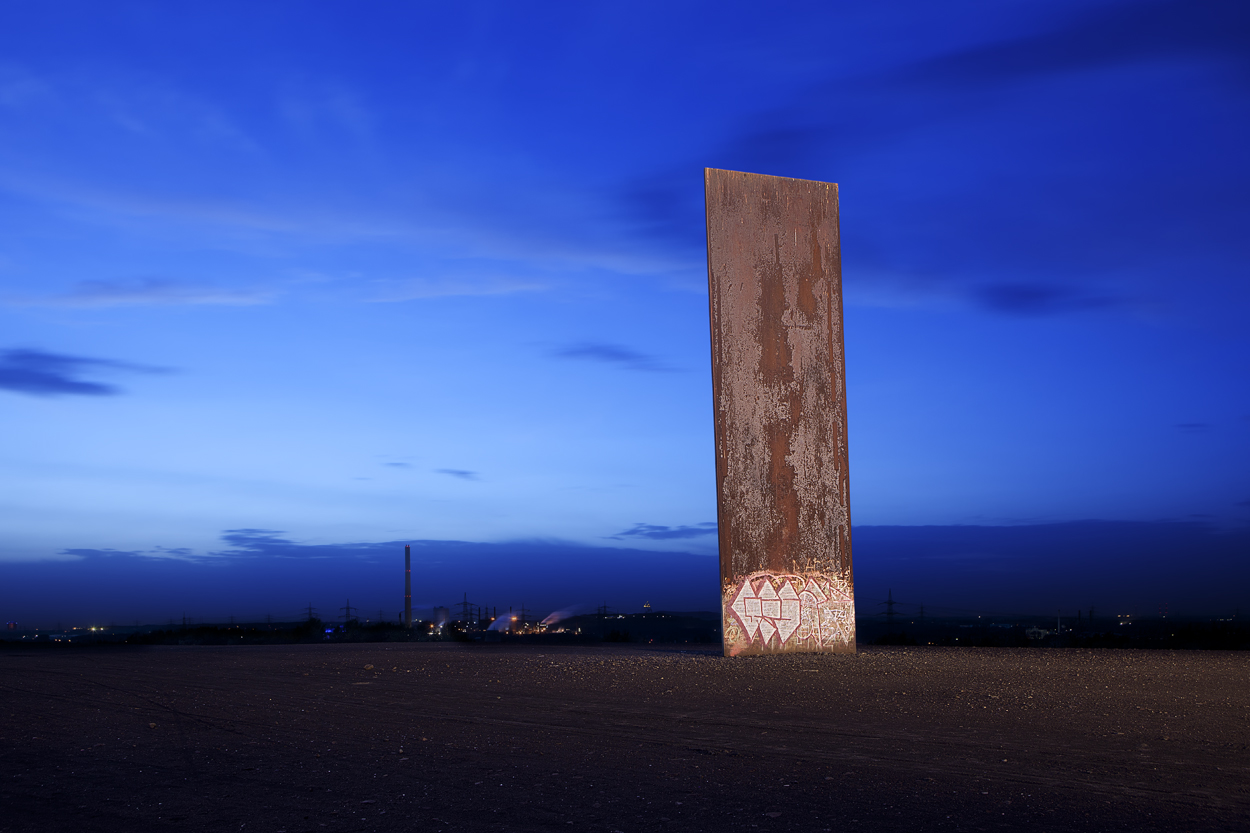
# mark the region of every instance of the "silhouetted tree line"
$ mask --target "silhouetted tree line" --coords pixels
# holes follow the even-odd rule
[[[886,646],[1012,647],[1210,650],[1250,650],[1250,624],[1226,620],[1207,621],[1151,620],[1136,620],[1124,625],[1109,621],[1106,627],[1091,627],[1059,631],[1047,630],[1039,637],[1038,630],[1021,625],[961,624],[952,621],[912,622],[906,628],[880,633],[880,626],[861,628],[860,642]]]
[[[393,642],[428,641],[435,638],[428,635],[428,622],[410,629],[396,623],[363,624],[354,619],[342,624],[327,624],[318,619],[312,619],[292,626],[231,626],[209,625],[173,628],[132,635],[126,639],[127,644],[146,645],[226,645],[249,644],[286,644],[336,642]]]

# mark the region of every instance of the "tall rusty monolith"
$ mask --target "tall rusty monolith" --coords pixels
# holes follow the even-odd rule
[[[719,533],[724,650],[727,655],[812,651],[854,652],[855,640],[837,185],[706,168],[705,173]]]

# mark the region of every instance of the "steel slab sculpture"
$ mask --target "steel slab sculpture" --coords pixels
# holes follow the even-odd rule
[[[837,184],[707,169],[705,175],[722,610],[725,655],[812,651],[854,652],[855,641]]]

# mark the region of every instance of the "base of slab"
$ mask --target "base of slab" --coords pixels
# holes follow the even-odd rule
[[[725,656],[783,653],[855,653],[855,625],[853,592],[850,583],[840,576],[821,573],[797,574],[782,574],[760,571],[728,581],[722,589],[722,607]]]

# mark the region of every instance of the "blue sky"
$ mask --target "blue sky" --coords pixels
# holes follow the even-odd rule
[[[758,4],[50,3],[11,5],[0,12],[0,520],[0,569],[54,561],[8,584],[24,619],[74,614],[54,607],[52,588],[94,557],[121,576],[169,558],[255,578],[227,530],[253,530],[350,561],[354,547],[406,541],[559,542],[618,564],[613,548],[708,560],[716,547],[701,168],[709,166],[838,182],[841,190],[853,519],[857,527],[1014,527],[1081,522],[1199,525],[1225,548],[1250,528],[1249,240],[1250,12],[1233,2],[822,3]],[[1022,555],[1007,547],[996,556],[1007,572],[983,594],[1007,593]],[[360,603],[393,606],[386,590],[361,579]],[[856,573],[875,577],[871,548],[856,547]],[[430,592],[459,599],[466,575]],[[232,606],[223,598],[199,602],[206,617]],[[327,578],[325,608],[347,588]],[[605,595],[588,577],[587,600]],[[696,589],[672,604],[698,604]]]

